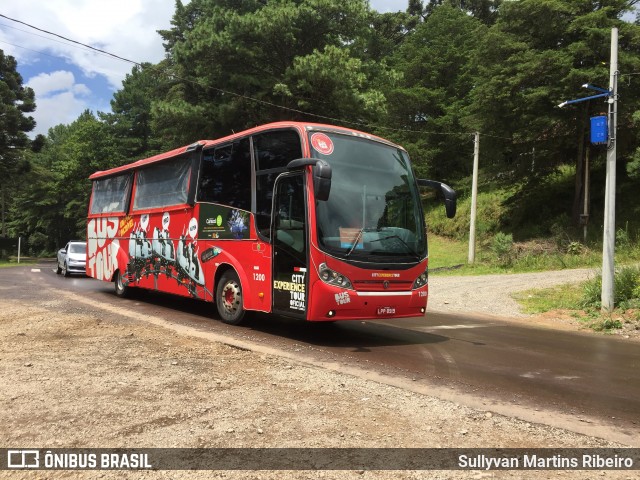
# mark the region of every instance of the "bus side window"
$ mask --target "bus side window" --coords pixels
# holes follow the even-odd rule
[[[137,171],[137,184],[133,204],[134,210],[165,207],[187,203],[188,191],[188,185],[191,169],[191,164],[186,156],[182,156],[146,166]]]
[[[249,139],[245,138],[230,144],[217,147],[204,151],[198,189],[198,201],[218,203],[245,210],[250,210],[251,200],[251,160]]]
[[[304,190],[302,176],[295,179],[295,187],[291,184],[280,184],[280,190],[278,193],[276,209],[278,213],[276,220],[276,243],[287,246],[296,252],[303,253],[305,249],[305,205],[304,200],[300,198]]]
[[[129,200],[131,192],[132,178],[132,173],[124,173],[126,174],[110,177],[97,179],[92,184],[91,214],[114,213],[125,213],[128,208]]]
[[[299,134],[294,130],[288,129],[262,133],[253,137],[255,159],[256,165],[256,218],[257,228],[262,235],[269,238],[270,234],[271,214],[274,183],[278,175],[286,170],[286,165],[292,160],[303,157]]]

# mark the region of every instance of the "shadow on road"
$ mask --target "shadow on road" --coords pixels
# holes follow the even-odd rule
[[[370,321],[347,321],[331,323],[325,322],[307,322],[272,314],[252,313],[242,326],[232,326],[224,325],[219,321],[215,307],[212,303],[151,291],[135,290],[131,299],[143,303],[145,307],[151,309],[156,306],[170,309],[185,314],[189,314],[200,318],[191,317],[187,320],[197,323],[199,327],[229,330],[231,334],[258,332],[266,335],[280,337],[317,346],[352,348],[367,352],[369,348],[384,346],[423,345],[449,341],[448,337]]]

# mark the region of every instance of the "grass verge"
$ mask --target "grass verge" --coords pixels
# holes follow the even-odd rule
[[[41,260],[50,260],[48,259],[44,259],[36,257],[22,256],[18,264],[16,256],[9,256],[8,258],[0,259],[0,268],[12,267],[25,265],[29,265],[37,263]]]
[[[554,287],[541,289],[535,289],[514,293],[513,298],[519,302],[523,309],[523,313],[535,314],[544,313],[553,310],[579,310],[583,307],[581,303],[583,296],[583,285],[567,284]]]
[[[562,285],[550,288],[522,291],[512,295],[515,300],[519,302],[525,313],[538,314],[556,311],[560,311],[571,316],[586,327],[599,332],[610,333],[615,330],[621,329],[625,326],[634,329],[640,329],[640,308],[628,308],[628,304],[616,309],[609,314],[603,313],[599,309],[592,306],[585,307],[585,295],[593,281],[588,281],[583,283]]]

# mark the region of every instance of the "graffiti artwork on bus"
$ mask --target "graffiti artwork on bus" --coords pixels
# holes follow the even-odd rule
[[[129,259],[127,267],[127,278],[125,282],[139,282],[143,277],[147,278],[151,275],[157,278],[161,276],[175,279],[178,285],[187,288],[190,295],[197,298],[201,296],[199,288],[203,295],[210,292],[206,292],[204,274],[199,256],[199,249],[197,242],[198,222],[196,218],[191,218],[186,228],[179,237],[176,245],[172,239],[169,230],[171,219],[169,212],[164,212],[160,226],[153,227],[151,238],[146,233],[151,230],[149,215],[142,215],[139,222],[132,231],[129,238]],[[221,253],[222,249],[216,247],[205,250],[202,261],[207,261]]]

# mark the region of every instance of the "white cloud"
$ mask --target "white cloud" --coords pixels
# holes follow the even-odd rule
[[[87,101],[79,97],[87,97],[91,92],[85,84],[75,83],[75,77],[73,73],[68,71],[56,71],[51,73],[42,73],[28,80],[25,85],[32,88],[35,93],[37,108],[33,115],[37,123],[36,127],[30,135],[46,134],[50,128],[61,123],[65,124],[73,122],[88,106]]]
[[[91,94],[91,90],[84,84],[74,84],[72,89],[75,94],[83,96],[87,96]]]
[[[37,98],[38,111],[37,124],[33,134],[46,134],[50,128],[59,124],[67,124],[73,122],[87,107],[84,101],[77,98],[71,91],[67,91],[43,98]]]
[[[112,0],[108,1],[82,0],[21,0],[17,2],[4,2],[2,14],[137,62],[158,62],[165,56],[161,38],[156,30],[169,28],[175,5],[174,1],[162,0]],[[40,56],[36,51],[66,58],[68,62],[76,65],[90,78],[95,75],[104,75],[114,90],[120,88],[125,75],[130,72],[133,65],[111,57],[62,40],[6,19],[1,19],[4,26],[0,31],[1,48],[22,63],[36,63]]]
[[[74,86],[75,78],[72,72],[66,71],[57,71],[50,73],[42,73],[28,80],[25,86],[30,87],[41,96],[47,95],[50,93],[63,90],[68,90]]]
[[[38,71],[41,64],[40,74],[24,80],[36,91],[36,111],[31,114],[38,124],[30,136],[40,133],[46,134],[49,128],[60,123],[70,123],[86,108],[96,111],[108,109],[112,93],[122,87],[121,83],[134,65],[88,49],[5,18],[0,18],[0,47],[6,54],[14,56],[20,65],[30,65],[30,71]],[[27,0],[11,1],[5,0],[2,4],[2,14],[6,16],[137,62],[159,62],[164,56],[162,41],[156,30],[170,28],[170,22],[176,5],[173,0],[111,0],[107,1],[85,0]],[[111,91],[93,86],[91,80],[100,76],[106,79]],[[46,67],[48,55],[64,60],[55,62],[58,67]],[[67,68],[87,77],[85,83],[76,83],[76,77]],[[190,0],[182,0],[185,5]]]

